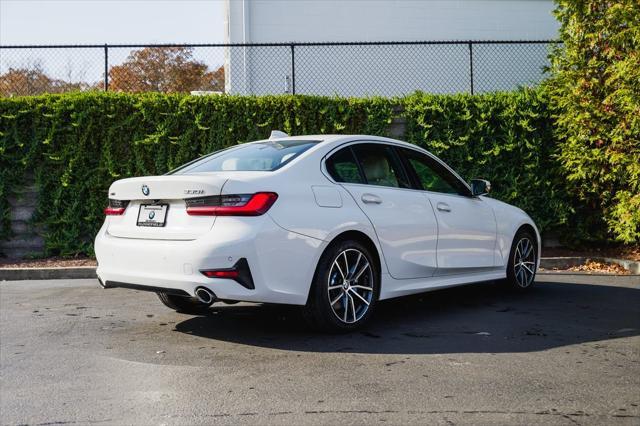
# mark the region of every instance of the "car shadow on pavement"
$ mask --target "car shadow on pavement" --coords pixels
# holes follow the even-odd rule
[[[537,351],[577,344],[639,335],[640,330],[640,290],[626,287],[554,282],[540,282],[531,291],[521,294],[507,291],[497,284],[490,283],[443,290],[381,302],[372,322],[362,331],[339,335],[313,333],[306,328],[298,310],[279,306],[257,305],[248,306],[224,305],[213,308],[212,316],[191,318],[176,325],[176,331],[212,339],[259,347],[308,352],[365,353],[378,354],[504,353]]]

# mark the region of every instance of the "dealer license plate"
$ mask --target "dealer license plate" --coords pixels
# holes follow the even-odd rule
[[[168,204],[142,204],[140,207],[137,222],[137,226],[164,227],[168,208]]]

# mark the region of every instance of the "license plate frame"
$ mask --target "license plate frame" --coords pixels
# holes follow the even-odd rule
[[[146,227],[164,227],[166,224],[166,220],[169,204],[159,203],[157,204],[141,204],[139,210],[137,220],[137,226]]]

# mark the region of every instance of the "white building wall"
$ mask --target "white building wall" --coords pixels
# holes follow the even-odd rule
[[[227,0],[227,42],[233,43],[345,42],[366,41],[483,40],[547,40],[557,38],[558,24],[552,14],[553,4],[552,0],[315,0]],[[397,95],[418,89],[440,93],[469,91],[469,50],[466,45],[418,46],[395,46],[295,47],[296,93],[355,95]],[[227,66],[227,90],[234,93],[283,93],[287,88],[286,80],[291,78],[291,53],[289,47],[250,47],[229,49]],[[547,46],[495,45],[475,45],[474,52],[475,91],[506,89],[539,77],[538,69],[546,62]]]

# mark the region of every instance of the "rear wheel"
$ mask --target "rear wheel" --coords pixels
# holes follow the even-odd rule
[[[536,238],[528,231],[524,230],[518,232],[513,241],[508,262],[506,283],[512,288],[519,290],[525,290],[531,287],[535,279],[538,251]]]
[[[318,264],[308,301],[304,311],[305,317],[312,327],[325,331],[349,331],[360,327],[368,321],[374,310],[379,295],[380,281],[378,268],[370,251],[365,245],[355,240],[347,240],[336,244],[329,247],[322,256]]]
[[[178,312],[187,314],[198,315],[203,315],[209,313],[210,304],[206,304],[200,301],[196,298],[185,296],[180,296],[169,294],[162,292],[158,292],[157,294],[161,302],[166,306]]]

